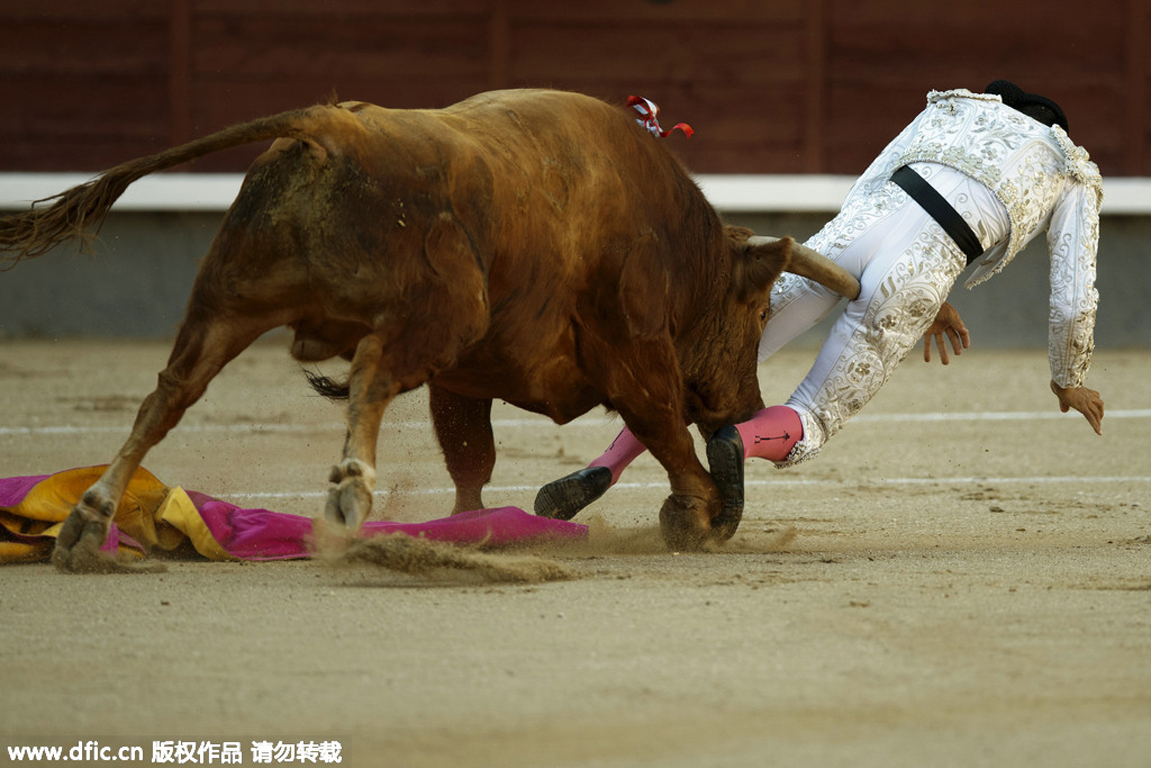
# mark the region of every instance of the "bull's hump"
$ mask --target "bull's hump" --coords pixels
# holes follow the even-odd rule
[[[611,114],[619,111],[600,100],[583,94],[547,89],[509,89],[478,94],[441,111],[446,116],[458,117],[473,131],[480,133],[543,132],[576,135],[603,125],[605,120],[612,121]]]

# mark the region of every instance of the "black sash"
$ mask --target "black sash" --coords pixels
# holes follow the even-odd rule
[[[967,256],[967,264],[971,263],[982,255],[983,249],[975,233],[958,212],[921,176],[908,166],[902,166],[892,174],[891,180],[899,186],[931,216],[955,242]]]

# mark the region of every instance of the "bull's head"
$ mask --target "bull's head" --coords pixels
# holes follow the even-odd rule
[[[860,289],[858,279],[820,254],[787,238],[756,237],[749,229],[727,226],[724,231],[726,248],[732,266],[729,288],[709,327],[695,339],[692,352],[684,357],[688,396],[689,417],[696,422],[705,437],[723,425],[744,421],[763,406],[757,375],[757,353],[759,341],[770,315],[770,295],[773,284],[785,270],[815,281],[848,298],[856,298]]]

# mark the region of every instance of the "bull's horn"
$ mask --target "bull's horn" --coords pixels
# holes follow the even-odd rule
[[[794,241],[791,246],[788,271],[810,279],[823,285],[835,292],[850,299],[854,299],[859,296],[861,289],[859,281],[850,273],[818,252]],[[761,245],[775,242],[781,238],[754,236],[748,239],[748,245]]]

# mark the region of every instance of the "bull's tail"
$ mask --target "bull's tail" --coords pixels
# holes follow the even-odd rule
[[[82,240],[98,229],[113,204],[131,183],[145,176],[218,151],[250,143],[281,138],[294,138],[315,144],[314,135],[335,108],[320,106],[286,112],[235,125],[160,153],[127,162],[108,170],[91,181],[35,203],[28,211],[0,218],[0,261],[9,269],[21,260],[40,256],[61,242],[73,238]],[[35,207],[41,203],[51,203],[46,207]]]
[[[348,381],[340,382],[316,372],[304,369],[304,374],[310,386],[320,395],[330,400],[337,401],[347,401],[350,397],[350,385]]]

